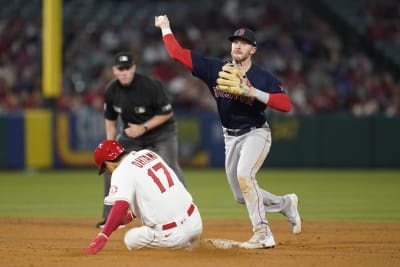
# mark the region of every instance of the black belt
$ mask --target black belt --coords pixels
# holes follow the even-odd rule
[[[260,128],[261,128],[265,125],[264,123],[259,126],[252,127],[243,129],[229,129],[225,128],[226,133],[231,136],[240,136],[249,132],[252,130]]]

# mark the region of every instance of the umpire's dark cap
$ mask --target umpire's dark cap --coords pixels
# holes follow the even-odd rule
[[[237,30],[236,30],[233,35],[228,38],[228,40],[232,42],[236,39],[239,38],[243,39],[247,41],[251,44],[255,46],[257,46],[256,42],[255,33],[251,30],[247,28],[241,28]]]
[[[117,54],[114,59],[114,66],[119,68],[120,67],[131,67],[134,63],[132,55],[128,52],[121,52]]]

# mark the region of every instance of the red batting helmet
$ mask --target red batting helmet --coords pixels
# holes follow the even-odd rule
[[[105,169],[104,162],[107,161],[111,161],[116,159],[119,155],[125,151],[124,147],[116,141],[112,140],[105,140],[98,145],[94,152],[94,159],[98,168],[99,168],[99,175],[103,173],[104,173]]]

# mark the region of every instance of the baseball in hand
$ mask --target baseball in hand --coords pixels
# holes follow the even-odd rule
[[[165,15],[159,15],[161,16],[156,16],[155,19],[155,26],[161,28],[161,29],[166,28],[170,27],[169,26],[169,24],[168,17]]]
[[[165,17],[165,15],[159,15],[161,16],[157,16],[156,19],[156,24],[158,24],[162,23]]]

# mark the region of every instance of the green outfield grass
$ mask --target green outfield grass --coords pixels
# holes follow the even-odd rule
[[[276,194],[282,194],[296,192],[300,199],[300,210],[304,220],[365,221],[400,221],[400,170],[343,170],[331,169],[316,170],[294,169],[285,170],[279,169],[264,169],[258,173],[258,181],[260,186]],[[28,172],[0,171],[0,216],[5,217],[100,217],[102,209],[103,177],[97,175],[94,169],[88,170]],[[233,197],[225,177],[224,169],[211,169],[204,170],[184,169],[188,188],[198,205],[204,219],[248,219],[245,207],[234,202]],[[281,214],[269,214],[268,219],[273,220],[285,220]]]

